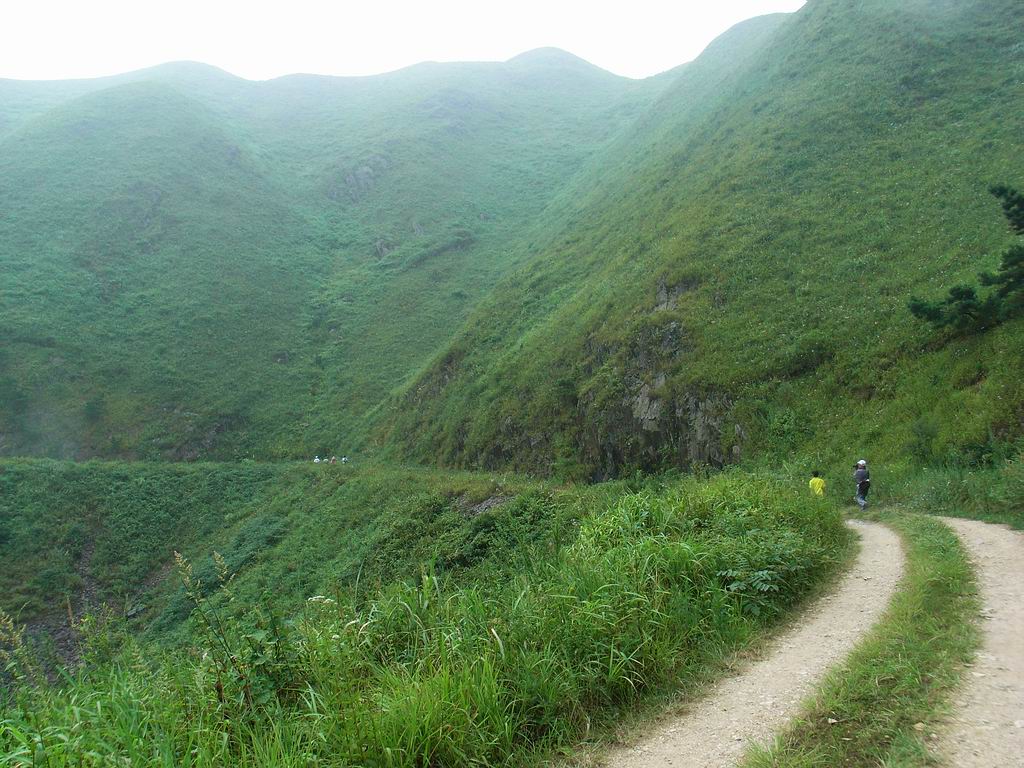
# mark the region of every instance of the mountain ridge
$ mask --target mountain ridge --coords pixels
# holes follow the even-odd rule
[[[182,88],[175,66],[167,79],[149,77],[61,96],[61,102],[0,131],[6,174],[0,192],[6,211],[0,266],[19,280],[0,288],[12,353],[0,362],[0,453],[169,458],[300,455],[343,442],[354,445],[350,427],[425,353],[506,267],[504,244],[587,155],[618,129],[648,96],[627,81],[596,70],[539,80],[499,64],[407,73],[395,79],[317,80],[255,84],[217,76],[208,88],[204,76]],[[87,247],[104,264],[106,291],[84,291],[75,260],[68,255]],[[115,327],[129,310],[144,322],[151,348],[120,348]],[[206,138],[177,137],[164,128],[187,115],[210,130]],[[153,239],[143,231],[158,221],[175,228],[178,236]],[[244,326],[264,312],[264,349]],[[62,339],[74,348],[58,353],[25,340]],[[59,295],[61,281],[71,281],[54,313],[38,297]],[[218,199],[194,193],[188,178],[217,189]],[[414,301],[424,316],[404,318],[399,305]],[[186,263],[194,285],[167,270]],[[42,373],[46,383],[36,389],[29,382]],[[138,281],[146,264],[153,282]]]
[[[352,75],[296,71],[270,77],[253,79],[238,75],[222,67],[197,60],[187,59],[172,60],[109,75],[88,76],[77,78],[0,78],[0,85],[62,85],[115,83],[158,78],[179,78],[183,75],[192,80],[197,75],[260,85],[295,78],[316,78],[334,81],[363,81],[394,76],[408,71],[425,67],[435,69],[473,67],[500,67],[512,64],[535,64],[581,67],[601,72],[613,78],[629,80],[642,80],[647,78],[630,78],[616,74],[561,48],[553,46],[544,46],[527,50],[503,60],[423,60],[379,73]],[[665,73],[658,73],[650,77],[657,77]]]
[[[0,263],[22,282],[1,294],[12,353],[0,361],[0,453],[135,458],[284,458],[374,447],[412,461],[596,477],[705,462],[721,464],[777,447],[835,452],[843,441],[877,444],[892,457],[916,440],[924,453],[953,449],[985,455],[990,440],[1014,439],[1012,355],[990,364],[981,357],[1016,337],[1016,324],[975,339],[934,341],[904,311],[910,292],[936,293],[941,281],[975,274],[972,257],[1007,242],[984,188],[1019,176],[1008,119],[1020,112],[1011,2],[873,1],[856,7],[814,0],[796,13],[754,18],[729,30],[671,76],[635,82],[580,63],[572,55],[543,48],[515,64],[428,65],[381,78],[287,78],[258,83],[223,78],[175,97],[173,84],[102,89],[125,98],[118,129],[89,145],[89,126],[54,128],[60,107],[30,122],[34,150],[14,154],[24,132],[0,133],[10,184],[0,183],[0,202],[25,220],[7,219]],[[211,130],[180,147],[147,113],[170,115],[172,102]],[[921,381],[945,365],[962,356],[981,389]],[[88,260],[105,274],[108,290],[55,287]],[[153,342],[114,355],[129,308]],[[148,250],[149,282],[138,280],[126,258]],[[841,342],[864,331],[867,365]],[[558,76],[536,76],[530,61],[553,59]],[[970,426],[953,431],[952,413],[969,403]],[[162,182],[146,187],[144,167],[152,161]],[[55,353],[47,342],[72,337],[74,349]],[[162,221],[179,239],[141,231]],[[931,362],[919,367],[901,353],[915,348]],[[42,296],[63,296],[56,313],[46,313]],[[134,130],[133,158],[116,155]],[[74,175],[78,152],[95,173]],[[831,404],[835,396],[850,400],[846,417]],[[94,95],[66,102],[86,112]],[[945,215],[932,223],[927,194]],[[196,196],[189,172],[210,191]],[[48,156],[66,158],[41,174]],[[221,293],[233,302],[214,312]]]
[[[700,60],[691,64],[638,124],[626,150],[608,159],[620,179],[594,184],[565,227],[556,223],[524,268],[506,280],[450,347],[391,407],[391,430],[382,437],[402,457],[468,467],[506,466],[594,478],[696,463],[719,464],[771,450],[818,451],[837,459],[847,445],[867,444],[898,461],[908,443],[927,456],[956,450],[980,457],[1023,431],[1012,414],[1022,395],[1011,374],[1021,357],[1008,352],[982,360],[1020,332],[1019,320],[982,339],[948,340],[943,352],[929,356],[937,378],[926,385],[900,350],[934,345],[905,309],[909,293],[923,287],[920,274],[943,275],[931,248],[957,248],[959,274],[972,274],[965,252],[997,248],[1009,237],[986,190],[996,175],[1022,176],[1003,115],[1021,114],[1021,97],[1000,73],[1021,59],[1012,46],[1014,14],[1008,2],[973,3],[968,9],[925,1],[899,6],[877,1],[852,10],[841,3],[816,2],[764,31],[764,43],[719,94],[700,74]],[[960,215],[985,234],[964,236],[965,224],[943,220],[939,242],[926,237],[922,184],[936,197],[953,185],[941,171],[944,164],[952,171]],[[985,393],[967,391],[936,372],[950,365],[949,356],[963,356],[984,373]],[[864,339],[861,360],[844,348],[841,339],[860,333],[848,316],[879,330]],[[688,73],[696,86],[713,88],[695,104],[677,98]],[[848,399],[848,413],[837,412],[827,393]],[[882,395],[877,384],[871,358],[888,379]],[[978,93],[990,94],[991,102],[973,111]],[[843,282],[862,285],[868,293],[842,291]],[[866,298],[876,291],[884,301],[884,312]],[[925,20],[936,38],[917,36]],[[968,421],[952,415],[970,402]],[[894,259],[897,241],[907,260]],[[906,420],[880,414],[910,413]],[[881,203],[899,199],[896,211]]]

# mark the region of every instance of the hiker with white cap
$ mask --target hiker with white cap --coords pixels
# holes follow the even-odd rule
[[[854,477],[856,488],[855,500],[859,507],[864,511],[867,507],[867,497],[870,487],[870,474],[868,470],[866,460],[861,459],[855,466]]]

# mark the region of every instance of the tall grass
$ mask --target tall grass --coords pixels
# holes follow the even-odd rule
[[[737,472],[629,494],[583,521],[575,541],[557,554],[533,558],[531,567],[514,577],[458,586],[425,570],[418,582],[393,584],[362,600],[343,594],[311,597],[298,617],[284,622],[267,607],[255,607],[239,621],[207,597],[185,561],[182,574],[194,600],[195,639],[188,654],[152,654],[129,639],[114,660],[63,678],[58,684],[21,685],[9,694],[1,713],[0,758],[14,765],[99,765],[112,764],[436,766],[513,765],[582,736],[590,725],[655,688],[685,677],[686,668],[739,643],[793,602],[836,564],[848,539],[836,510],[766,479]],[[231,575],[221,569],[220,588],[231,600]]]
[[[922,469],[910,476],[896,492],[896,498],[917,510],[928,513],[971,518],[1010,525],[1018,529],[1024,529],[1024,452],[986,467],[967,467],[956,464]]]
[[[309,595],[355,584],[372,585],[416,577],[423,562],[434,562],[438,573],[466,572],[480,567],[518,570],[534,545],[553,550],[575,535],[575,521],[583,511],[622,492],[619,484],[561,488],[509,474],[471,474],[360,463],[342,468],[300,463],[181,463],[61,462],[45,460],[0,460],[0,608],[28,623],[52,617],[66,624],[66,600],[79,615],[85,594],[121,610],[133,608],[134,619],[154,639],[175,634],[190,606],[172,576],[174,550],[196,560],[202,578],[213,585],[217,581],[207,553],[219,550],[235,577],[234,588],[243,604],[255,602],[269,590],[278,609],[294,614]],[[488,500],[499,503],[481,514],[474,506]]]

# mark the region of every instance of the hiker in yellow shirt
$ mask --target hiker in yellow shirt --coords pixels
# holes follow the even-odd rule
[[[816,496],[824,496],[824,493],[826,484],[825,480],[821,477],[819,471],[812,471],[812,477],[808,483],[812,493]]]

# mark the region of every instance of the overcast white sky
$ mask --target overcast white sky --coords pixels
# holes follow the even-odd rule
[[[258,0],[6,0],[0,20],[0,78],[51,79],[108,75],[175,60],[193,60],[212,64],[249,79],[264,79],[297,72],[342,75],[375,74],[423,61],[503,60],[529,49],[545,46],[560,47],[615,73],[632,77],[648,76],[693,59],[714,37],[741,20],[769,12],[797,10],[805,0],[636,0],[609,2],[598,0],[358,0],[293,0],[269,2]]]

